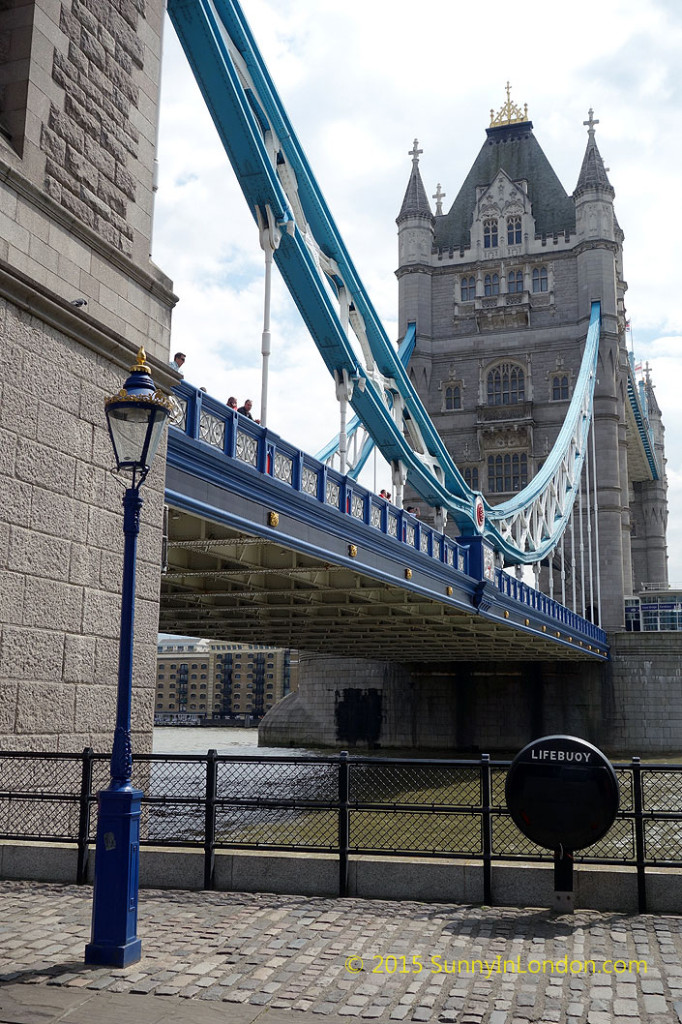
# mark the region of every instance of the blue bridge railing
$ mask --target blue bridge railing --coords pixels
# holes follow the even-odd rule
[[[419,520],[416,516],[402,509],[288,442],[273,432],[185,382],[174,388],[176,408],[170,424],[192,438],[211,446],[230,458],[252,466],[255,470],[319,501],[440,562],[469,575],[469,552],[467,547]]]
[[[183,382],[174,388],[175,409],[171,416],[171,425],[192,439],[205,444],[229,458],[250,466],[256,471],[374,529],[392,539],[469,577],[473,577],[470,546],[449,537],[329,466],[279,436],[188,383]],[[574,631],[606,648],[607,638],[604,630],[520,580],[497,568],[491,581],[499,592],[569,630]]]

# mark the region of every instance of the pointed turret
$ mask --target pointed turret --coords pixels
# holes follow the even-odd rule
[[[600,122],[594,119],[592,107],[590,108],[587,120],[582,123],[588,128],[588,141],[577,185],[573,195],[576,212],[576,228],[579,241],[584,242],[604,241],[615,242],[618,229],[614,211],[614,200],[615,192],[610,182],[595,140],[595,126]],[[583,262],[589,264],[585,278],[585,287],[591,290],[591,297],[606,293],[601,287],[597,288],[596,268],[592,257]],[[602,316],[612,310],[604,305],[605,300],[602,298]],[[590,296],[585,293],[585,309],[589,308]],[[612,276],[612,268],[603,270]]]
[[[587,190],[603,190],[614,196],[615,192],[608,178],[607,172],[596,143],[594,126],[600,122],[593,118],[593,108],[589,109],[587,121],[582,123],[588,127],[588,142],[577,184],[574,194],[574,199]]]
[[[407,310],[411,311],[409,320],[417,323],[417,348],[423,347],[426,338],[430,338],[432,317],[431,290],[432,267],[431,258],[433,249],[435,220],[419,170],[419,157],[422,152],[416,138],[409,154],[412,158],[412,169],[399,215],[396,219],[398,227],[399,267],[397,274],[399,282],[399,332],[402,337],[407,329]]]
[[[424,151],[418,148],[418,140],[414,139],[413,149],[409,153],[412,158],[412,170],[399,215],[396,219],[396,224],[401,225],[406,219],[424,217],[432,225],[434,220],[427,194],[422,180],[419,168],[419,156]]]

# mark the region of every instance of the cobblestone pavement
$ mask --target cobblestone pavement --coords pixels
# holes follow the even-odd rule
[[[352,1018],[376,1021],[436,1021],[445,1024],[564,1024],[679,1024],[682,1020],[682,917],[612,914],[586,911],[558,917],[543,909],[500,908],[232,893],[141,891],[138,933],[143,942],[143,960],[124,970],[84,967],[83,951],[90,932],[91,888],[22,882],[0,882],[0,1021],[21,1024],[133,1022],[263,1024],[339,1024]]]

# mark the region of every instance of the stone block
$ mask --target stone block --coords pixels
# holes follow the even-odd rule
[[[16,720],[16,708],[18,689],[18,684],[13,682],[0,680],[0,749],[3,749],[3,734],[14,732]]]
[[[16,476],[20,480],[67,495],[74,495],[76,461],[73,457],[44,444],[37,444],[34,439],[29,440],[19,437],[17,441],[16,462]]]
[[[52,630],[66,630],[75,632],[81,628],[83,601],[83,588],[33,575],[26,578],[26,586],[24,606],[24,626],[45,626]]]
[[[30,528],[44,534],[76,541],[82,540],[88,513],[88,505],[68,496],[58,494],[39,488],[33,488]]]
[[[105,508],[98,508],[94,506],[90,506],[87,513],[87,528],[86,539],[89,544],[111,552],[122,554],[123,550],[123,523],[122,512],[117,514]]]
[[[0,849],[0,877],[7,879],[29,879],[37,881],[71,884],[75,883],[77,871],[77,852],[73,845],[50,843],[41,844],[37,843],[30,844],[10,841],[4,841]]]
[[[142,847],[140,851],[140,887],[145,888],[158,888],[192,890],[203,890],[204,874],[203,854],[201,851],[173,850],[150,847]]]
[[[90,424],[82,421],[78,414],[78,395],[76,393],[72,407],[76,412],[71,412],[66,408],[61,408],[57,405],[46,402],[39,402],[38,421],[38,436],[49,442],[51,447],[55,448],[62,452],[72,453],[80,459],[90,460],[92,445],[91,440],[92,430]],[[56,401],[56,394],[48,395],[48,401]]]
[[[33,488],[29,483],[23,483],[8,476],[0,476],[0,507],[3,511],[3,518],[6,523],[13,523],[19,526],[29,526],[31,519],[31,508]]]
[[[83,608],[83,624],[82,629],[84,634],[97,637],[114,638],[119,636],[121,600],[120,596],[99,590],[90,589],[85,592],[85,598]]]
[[[119,650],[118,633],[115,637],[105,638],[100,636],[96,636],[95,667],[96,677],[101,684],[115,685],[117,680]]]
[[[106,551],[101,552],[99,583],[100,589],[119,595],[121,594],[122,586],[123,564],[123,551],[118,553]]]
[[[63,679],[65,683],[82,683],[91,684],[97,681],[95,672],[96,656],[96,641],[94,637],[71,634],[66,634],[64,644],[64,660]]]
[[[55,682],[61,678],[63,659],[64,640],[60,635],[47,630],[31,629],[24,627],[4,626],[2,637],[2,646],[0,650],[0,678],[28,681],[37,681],[41,680]]]
[[[78,732],[87,734],[99,731],[104,723],[110,723],[112,734],[116,718],[116,691],[112,686],[100,685],[94,685],[95,681],[91,679],[88,685],[76,685],[75,714],[73,726]]]
[[[414,900],[426,902],[478,903],[483,901],[483,876],[480,862],[438,860],[425,858],[391,858],[390,862],[374,857],[358,857],[352,859],[352,870],[354,877],[353,894],[360,897],[393,900]]]
[[[39,732],[60,734],[73,731],[75,698],[74,687],[55,682],[47,685],[25,679],[19,690],[17,701],[16,733],[36,736]]]
[[[23,575],[15,572],[0,570],[0,623],[19,625],[22,621],[24,606],[24,597],[25,579]]]
[[[103,468],[81,460],[76,460],[75,471],[75,484],[74,493],[81,500],[90,505],[107,508],[111,507],[108,498],[108,472]]]
[[[63,541],[56,537],[51,537],[17,526],[8,528],[9,545],[5,561],[8,568],[18,572],[25,572],[31,575],[43,575],[53,580],[61,580],[65,581],[69,579],[69,565],[71,545],[69,541]]]
[[[90,587],[98,587],[100,579],[100,566],[102,553],[98,550],[76,542],[71,542],[65,564],[68,575],[69,583]]]
[[[228,854],[217,854],[215,873],[217,889],[246,892],[296,893],[312,896],[333,896],[338,894],[338,861],[336,857],[323,855],[310,857],[306,854],[294,853],[281,854],[254,851]]]

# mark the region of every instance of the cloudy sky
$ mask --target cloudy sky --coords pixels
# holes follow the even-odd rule
[[[500,109],[509,79],[515,103],[527,104],[535,135],[568,193],[574,190],[587,139],[584,121],[591,106],[598,121],[597,141],[616,193],[616,215],[625,234],[626,301],[637,362],[649,362],[665,424],[670,507],[669,544],[671,582],[682,586],[682,321],[679,243],[669,212],[679,190],[682,161],[682,8],[676,0],[576,0],[569,6],[552,1],[535,7],[532,17],[500,0],[481,5],[432,0],[409,5],[388,0],[242,0],[243,9],[286,109],[358,271],[390,337],[397,339],[397,216],[410,173],[412,140],[419,138],[422,177],[430,195],[440,182],[448,209],[484,141],[491,108]],[[221,399],[252,397],[258,414],[261,372],[260,342],[263,323],[263,256],[254,224],[169,21],[165,30],[159,149],[159,185],[155,213],[153,260],[171,277],[180,300],[174,313],[172,349],[187,352],[186,379]],[[314,453],[338,431],[338,411],[332,381],[275,270],[274,275],[268,425],[288,440]],[[388,475],[380,473],[378,486],[389,485]]]

